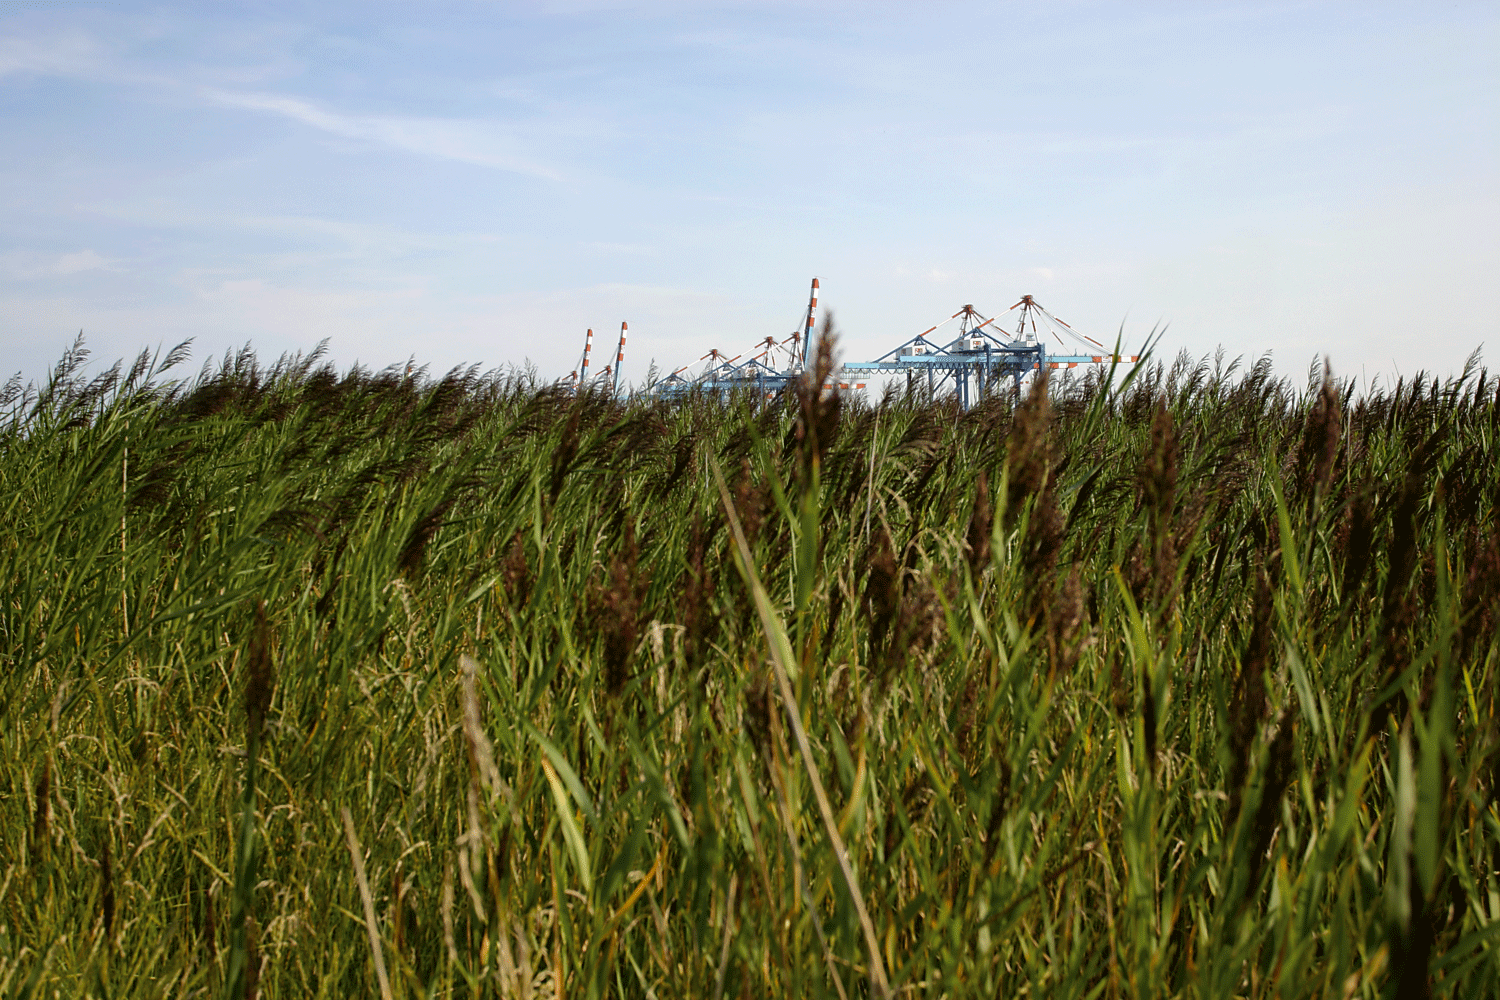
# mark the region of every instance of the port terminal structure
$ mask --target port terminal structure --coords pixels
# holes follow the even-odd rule
[[[742,354],[729,356],[714,348],[694,362],[672,372],[655,384],[651,390],[657,397],[680,398],[695,393],[727,394],[741,391],[768,397],[773,396],[804,375],[807,349],[811,341],[817,313],[820,282],[815,276],[812,280],[808,304],[798,329],[782,340],[770,335]],[[863,382],[837,382],[838,389],[864,389]],[[703,365],[694,374],[690,370],[697,365]]]
[[[1003,315],[1018,311],[1013,335],[1001,327],[1000,316],[986,318],[969,303],[944,320],[869,362],[845,362],[836,374],[841,378],[850,379],[885,373],[904,373],[909,392],[924,386],[929,397],[952,389],[961,409],[967,409],[1007,378],[1018,389],[1021,379],[1031,373],[1078,366],[1082,364],[1134,363],[1139,357],[1114,354],[1097,341],[1076,332],[1037,303],[1031,295],[1025,295]],[[957,336],[945,343],[933,336],[957,319]],[[1082,349],[1085,353],[1049,353],[1048,337],[1076,350]]]
[[[866,388],[865,378],[891,374],[905,374],[908,392],[924,390],[929,398],[952,391],[961,409],[967,409],[1008,380],[1018,389],[1023,378],[1034,373],[1093,364],[1137,362],[1139,356],[1115,354],[1098,341],[1078,333],[1026,294],[1002,315],[987,318],[970,304],[871,361],[845,362],[832,373],[825,389],[856,390]],[[746,352],[731,357],[715,348],[649,387],[649,393],[669,400],[700,393],[724,395],[741,391],[769,399],[803,377],[817,316],[820,280],[813,277],[808,303],[799,328],[782,340],[770,335]],[[618,395],[628,324],[622,322],[615,361],[595,374],[589,374],[594,331],[588,329],[580,364],[558,384],[568,390],[605,389],[612,395]],[[956,336],[944,342],[939,332],[957,320]],[[1000,321],[1015,312],[1013,333],[1003,328]],[[1057,341],[1067,353],[1050,353],[1049,340]]]

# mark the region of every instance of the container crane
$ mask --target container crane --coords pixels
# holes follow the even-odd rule
[[[961,407],[966,409],[986,393],[996,379],[1011,378],[1018,387],[1021,378],[1030,372],[1106,362],[1135,362],[1138,356],[1110,355],[1099,342],[1076,333],[1071,327],[1045,310],[1028,294],[1005,312],[1018,311],[1013,334],[1002,328],[999,316],[986,318],[969,303],[941,322],[908,339],[870,362],[845,362],[839,372],[842,377],[861,377],[873,372],[904,373],[910,390],[925,376],[927,392],[933,395],[951,385]],[[1050,334],[1066,347],[1065,335],[1089,350],[1089,354],[1048,352],[1047,338]],[[945,342],[932,336],[955,320],[959,321],[956,338]]]
[[[576,392],[584,388],[597,387],[607,384],[612,395],[617,395],[619,390],[619,375],[623,360],[628,328],[628,323],[622,322],[615,361],[612,365],[608,364],[591,378],[589,372],[594,334],[591,328],[587,329],[584,347],[580,362],[567,376],[557,381],[559,386]]]
[[[815,276],[812,280],[808,304],[798,328],[781,340],[769,335],[746,352],[730,357],[714,348],[695,361],[672,372],[655,386],[654,391],[660,396],[679,397],[695,392],[729,393],[738,390],[749,390],[767,396],[773,395],[804,375],[807,349],[815,326],[821,282]],[[841,384],[839,388],[864,388],[864,384]],[[695,375],[688,370],[705,362]]]

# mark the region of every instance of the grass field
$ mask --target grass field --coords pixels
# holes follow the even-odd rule
[[[75,349],[36,393],[11,384],[0,434],[0,997],[1398,997],[1500,995],[1500,523],[1500,394],[1481,371],[1361,393],[1335,379],[1293,389],[1261,365],[1149,364],[990,400],[966,414],[941,401],[892,398],[878,405],[803,392],[776,402],[575,398],[512,375],[334,372],[313,355],[264,367],[244,352],[179,382],[173,356],[88,379]]]

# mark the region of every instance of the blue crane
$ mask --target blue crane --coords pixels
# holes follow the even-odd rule
[[[1000,326],[1000,316],[987,318],[968,303],[945,320],[923,331],[872,361],[844,363],[838,374],[844,378],[868,377],[871,373],[905,373],[908,389],[916,389],[924,375],[928,394],[934,395],[951,387],[961,408],[968,409],[999,380],[1009,378],[1018,388],[1021,378],[1033,372],[1109,362],[1135,362],[1138,357],[1112,354],[1100,342],[1079,334],[1036,302],[1032,296],[1024,295],[1006,314],[1019,310],[1012,335]],[[1067,347],[1066,336],[1089,353],[1048,353],[1048,335]],[[932,335],[957,319],[959,323],[956,337],[944,343]]]

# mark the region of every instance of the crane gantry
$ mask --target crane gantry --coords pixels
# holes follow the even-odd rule
[[[834,371],[825,389],[863,389],[870,375],[904,374],[909,391],[922,387],[931,397],[951,390],[961,409],[967,409],[1005,379],[1017,386],[1024,377],[1039,372],[1092,364],[1135,363],[1139,356],[1115,353],[1098,341],[1074,330],[1027,294],[1002,314],[987,317],[970,304],[870,361],[847,361]],[[807,353],[816,323],[821,281],[813,277],[808,303],[798,328],[782,339],[769,335],[745,352],[731,356],[715,348],[656,382],[649,390],[659,397],[678,398],[695,393],[725,394],[744,390],[768,399],[805,375]],[[559,383],[575,389],[608,387],[611,395],[618,395],[628,325],[622,322],[615,360],[594,376],[589,375],[593,330],[588,330],[579,366]],[[940,332],[956,321],[955,336]],[[1053,340],[1062,348],[1055,354],[1048,348]]]
[[[870,362],[845,362],[838,374],[843,377],[868,377],[873,373],[903,373],[911,390],[925,378],[927,392],[933,396],[951,387],[961,408],[968,409],[999,380],[1009,378],[1018,386],[1021,379],[1033,372],[1091,364],[1135,362],[1139,357],[1113,354],[1095,339],[1079,334],[1044,308],[1030,295],[1025,295],[1004,314],[987,318],[968,303],[946,319],[903,342]],[[1049,353],[1047,339],[1049,335],[1067,347],[1066,336],[1089,353]],[[932,336],[957,319],[957,336],[945,342]],[[999,320],[1018,309],[1013,333],[1005,330]]]

